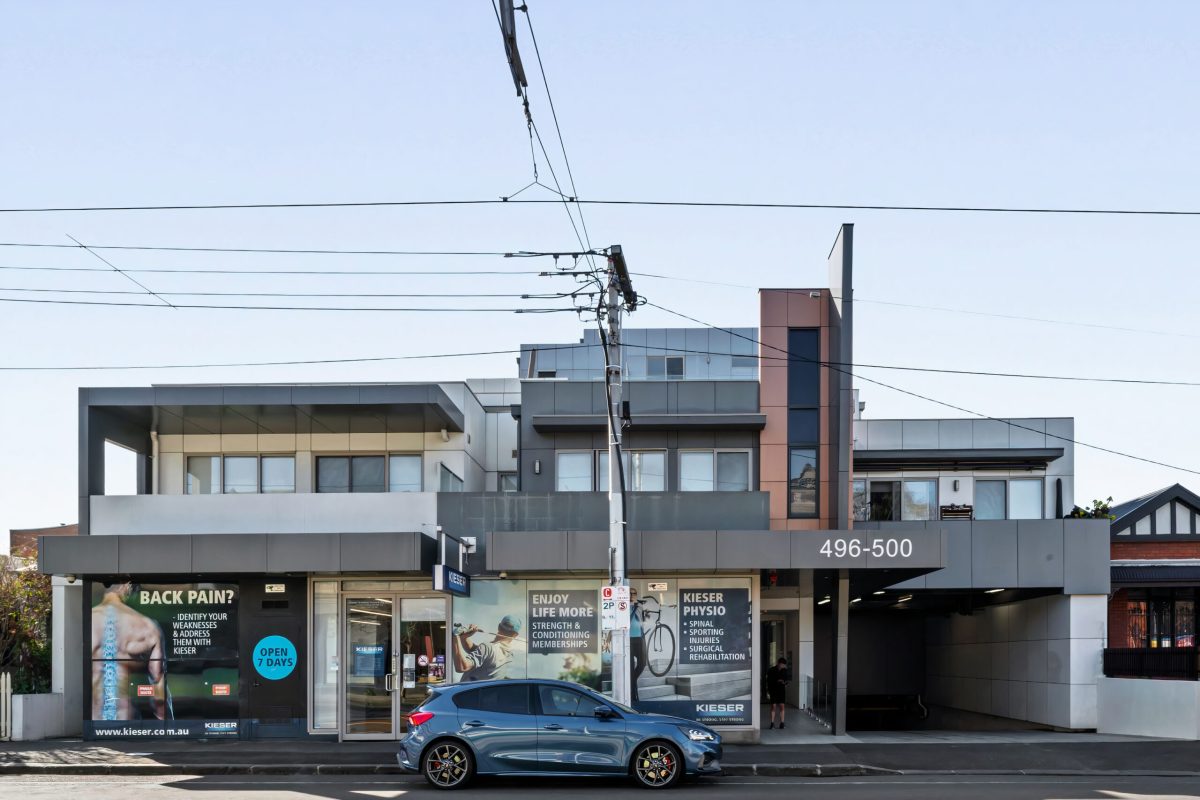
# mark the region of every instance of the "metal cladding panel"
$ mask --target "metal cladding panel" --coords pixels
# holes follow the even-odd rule
[[[717,565],[717,532],[713,530],[696,531],[645,531],[641,533],[641,569],[645,571],[668,570],[714,570]]]
[[[1062,520],[1019,520],[1018,525],[1018,574],[1020,587],[1062,587],[1064,579],[1064,525]]]
[[[764,530],[736,531],[723,531],[718,531],[717,539],[716,562],[720,569],[758,569],[774,567],[783,568],[791,565],[792,536]]]
[[[345,572],[370,572],[381,571],[414,572],[422,569],[420,539],[425,536],[417,531],[396,533],[344,533],[339,536],[340,544],[341,570]]]
[[[572,571],[585,571],[606,570],[608,566],[608,531],[567,531],[566,535],[567,539],[567,570]]]
[[[556,531],[493,532],[488,534],[487,569],[493,571],[556,571],[566,569],[568,564],[568,532]]]
[[[996,520],[973,525],[971,533],[972,585],[978,588],[1000,588],[1017,587],[1019,583],[1017,522]]]
[[[117,536],[118,560],[118,572],[122,574],[193,572],[192,563],[192,536],[159,535],[152,535]]]
[[[199,536],[192,537],[192,567],[196,573],[255,573],[266,572],[268,567],[267,548],[268,535],[264,534],[230,534],[226,535]]]
[[[937,523],[947,534],[947,550],[945,568],[926,576],[926,587],[930,589],[971,587],[973,583],[973,523],[965,521],[942,521]]]
[[[267,536],[266,549],[267,571],[272,573],[283,572],[336,572],[341,570],[340,536],[336,534],[275,534]]]
[[[287,406],[292,404],[292,386],[228,386],[222,388],[222,403],[226,405],[272,405]]]
[[[38,567],[41,572],[60,575],[113,574],[118,572],[118,543],[116,537],[93,536],[77,536],[73,537],[39,537]]]
[[[1110,525],[1108,520],[1080,520],[1068,519],[1064,521],[1064,581],[1063,586],[1065,594],[1108,594],[1111,588],[1110,573]]]
[[[759,388],[757,382],[715,382],[715,413],[759,413]]]

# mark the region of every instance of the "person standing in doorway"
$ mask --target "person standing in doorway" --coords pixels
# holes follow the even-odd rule
[[[770,728],[774,729],[777,712],[780,730],[785,727],[786,688],[792,677],[786,658],[780,656],[775,665],[766,671],[766,685],[770,707]]]
[[[631,615],[629,636],[630,646],[630,668],[631,672],[630,689],[631,702],[635,702],[639,699],[638,690],[638,681],[646,665],[646,656],[645,641],[643,636],[641,612],[637,589],[630,587],[630,611]]]

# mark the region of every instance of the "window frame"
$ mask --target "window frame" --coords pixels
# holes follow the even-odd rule
[[[712,492],[723,491],[718,489],[718,460],[717,455],[721,453],[730,453],[745,454],[747,461],[747,488],[743,490],[724,490],[732,492],[755,492],[756,476],[754,468],[753,448],[717,448],[681,448],[677,450],[678,492]],[[712,458],[711,482],[713,489],[683,489],[683,470],[682,466],[684,455],[693,453],[700,453],[711,454]]]
[[[668,485],[668,475],[669,449],[663,448],[636,448],[626,449],[622,446],[621,450],[622,456],[627,456],[629,460],[625,475],[628,492],[653,492],[657,491],[666,492]],[[659,490],[634,489],[631,483],[633,454],[663,454],[663,488]],[[607,470],[601,470],[601,459],[607,460],[608,451],[604,449],[598,449],[594,451],[593,467],[593,491],[603,492],[608,490],[607,481]]]
[[[182,494],[186,496],[217,495],[274,494],[297,493],[295,476],[297,452],[268,451],[252,453],[232,452],[212,452],[184,453],[184,466],[182,480]],[[225,463],[227,458],[255,458],[255,474],[256,486],[254,492],[226,492],[225,487],[226,468]],[[263,492],[263,484],[262,463],[265,458],[291,458],[293,465],[293,477],[291,491],[279,491]],[[189,472],[188,461],[193,458],[216,459],[218,464],[218,474],[212,483],[219,491],[203,493],[189,491]]]
[[[867,514],[867,520],[859,521],[885,521],[889,522],[910,521],[940,521],[940,499],[941,495],[939,475],[925,477],[909,476],[880,476],[853,478],[851,482],[861,480],[866,482]],[[932,483],[933,487],[933,494],[930,507],[931,518],[924,520],[906,520],[903,515],[904,499],[904,484],[909,482]],[[872,487],[876,484],[889,484],[893,486],[892,499],[892,517],[888,519],[878,519],[872,512]]]
[[[365,494],[406,494],[417,493],[426,491],[424,470],[425,466],[425,457],[423,451],[399,450],[401,451],[381,451],[351,452],[341,451],[313,452],[312,479],[312,493],[333,494],[353,494],[353,471],[352,464],[348,464],[348,490],[344,492],[322,492],[319,487],[319,460],[325,458],[341,458],[352,459],[356,457],[382,457],[384,461],[383,484],[385,488],[382,492],[357,492]],[[421,488],[416,492],[392,492],[390,488],[391,482],[391,460],[392,456],[414,456],[419,458],[420,468]]]
[[[594,450],[570,449],[556,450],[554,462],[555,468],[555,492],[572,493],[595,491],[596,482],[597,460]],[[560,483],[562,472],[560,468],[560,458],[564,455],[587,455],[590,473],[589,480],[590,489],[567,489],[561,488]]]

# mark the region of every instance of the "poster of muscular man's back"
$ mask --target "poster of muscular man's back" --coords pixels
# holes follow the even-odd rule
[[[217,583],[168,584],[143,584],[127,582],[93,583],[91,619],[91,731],[96,737],[154,735],[179,736],[237,735],[238,703],[238,585]]]

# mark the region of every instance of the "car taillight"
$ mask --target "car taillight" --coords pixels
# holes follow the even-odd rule
[[[423,724],[434,718],[434,713],[427,711],[416,711],[410,715],[409,720],[410,724],[415,727]]]

